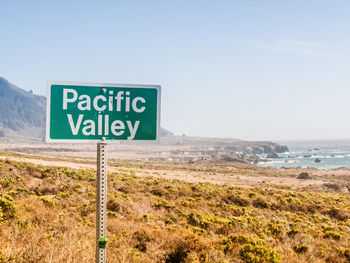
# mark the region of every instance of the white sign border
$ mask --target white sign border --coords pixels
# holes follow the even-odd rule
[[[79,144],[84,143],[90,143],[94,142],[97,143],[101,142],[110,143],[134,143],[139,142],[141,143],[146,142],[150,143],[151,142],[159,142],[160,138],[160,134],[161,100],[161,85],[137,84],[110,83],[99,83],[85,82],[63,81],[47,81],[47,95],[46,118],[46,135],[45,139],[46,143],[75,143]],[[157,90],[157,124],[156,139],[152,140],[98,140],[96,139],[92,140],[86,139],[88,140],[74,139],[50,139],[50,113],[51,91],[51,85],[62,85],[85,86],[108,87],[114,88],[112,87],[119,88],[117,87],[126,88],[152,88]]]

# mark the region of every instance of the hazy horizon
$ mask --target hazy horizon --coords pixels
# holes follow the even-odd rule
[[[14,1],[1,3],[0,32],[3,37],[0,43],[1,56],[0,75],[19,87],[46,96],[47,80],[111,83],[157,84],[162,86],[162,126],[178,135],[220,138],[235,138],[249,140],[270,140],[274,141],[350,139],[350,124],[348,120],[350,89],[350,77],[348,70],[350,65],[349,2],[344,0],[335,2],[314,0],[306,2],[301,0],[292,2],[270,1],[186,1],[166,2],[152,1],[142,2],[102,1],[98,2],[76,1]]]

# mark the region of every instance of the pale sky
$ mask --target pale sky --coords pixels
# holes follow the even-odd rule
[[[47,80],[143,84],[158,84],[162,86],[162,126],[177,134],[185,134],[189,136],[226,137],[254,140],[309,139],[350,138],[350,1],[301,0],[287,1],[274,0],[184,1],[149,0],[145,1],[72,1],[2,0],[0,4],[0,75],[20,87],[45,96]]]

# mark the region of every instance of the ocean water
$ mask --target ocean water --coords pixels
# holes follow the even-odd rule
[[[308,167],[312,167],[320,169],[332,169],[344,167],[346,168],[350,168],[350,139],[348,140],[331,140],[309,141],[279,141],[278,143],[282,145],[287,145],[290,151],[282,154],[278,154],[280,158],[276,159],[269,159],[265,162],[259,162],[258,165],[262,166],[279,167],[300,167],[304,168]],[[259,155],[260,158],[266,158],[266,154]],[[315,162],[316,158],[322,161],[320,162]]]

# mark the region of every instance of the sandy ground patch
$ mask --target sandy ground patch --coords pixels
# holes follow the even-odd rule
[[[250,187],[261,186],[270,187],[287,187],[291,188],[306,187],[321,187],[327,180],[322,178],[323,171],[319,171],[319,175],[317,179],[309,180],[299,180],[294,177],[260,176],[250,176],[242,174],[238,174],[233,171],[227,174],[209,174],[201,172],[195,172],[179,170],[160,170],[144,169],[136,168],[136,176],[143,177],[151,176],[159,178],[180,180],[193,183],[205,183],[226,184],[232,186]],[[36,158],[25,157],[7,156],[0,156],[0,159],[7,159],[20,162],[24,162],[47,166],[54,166],[67,167],[75,169],[96,169],[96,164],[91,160],[88,164],[86,161],[80,162],[75,159],[74,161],[48,160],[41,160],[39,156],[35,156]],[[112,165],[108,165],[108,172],[111,173],[130,169],[127,167],[115,167]],[[337,174],[341,174],[339,170]]]

